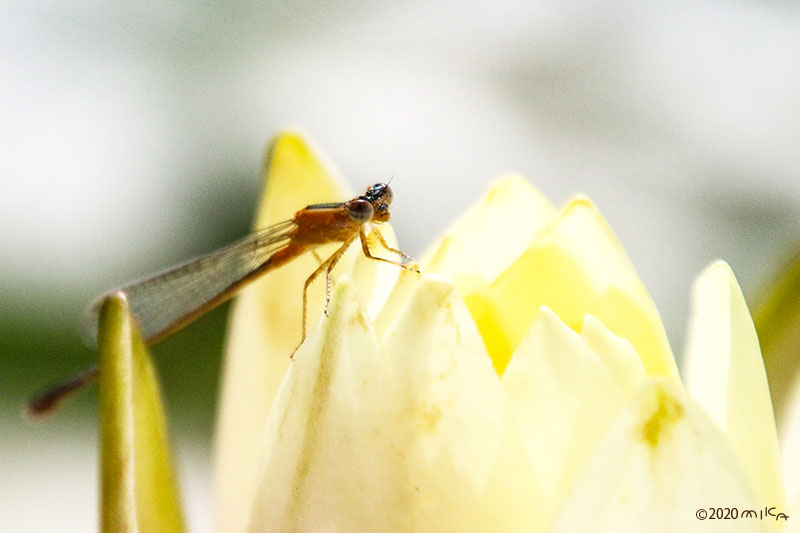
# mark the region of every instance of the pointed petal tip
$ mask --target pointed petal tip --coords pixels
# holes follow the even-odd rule
[[[335,185],[340,192],[347,190],[346,183],[337,167],[313,137],[301,128],[289,126],[283,129],[271,139],[266,150],[265,167],[269,168],[272,161],[285,157],[290,160],[318,167],[317,174],[324,174],[324,178],[334,181]],[[329,198],[333,200],[338,198]]]
[[[570,210],[577,209],[583,209],[596,210],[597,208],[593,201],[587,196],[579,194],[570,198],[564,207],[565,212]]]
[[[716,259],[707,265],[698,276],[696,281],[710,275],[726,275],[736,279],[732,269],[728,263],[721,259]]]
[[[484,202],[491,202],[501,197],[518,193],[533,193],[541,195],[540,191],[527,179],[521,174],[514,172],[508,172],[495,177],[488,187],[484,197]]]
[[[544,319],[552,321],[556,321],[562,323],[564,322],[558,317],[556,312],[547,305],[541,305],[539,309],[539,316],[537,316],[537,320]]]
[[[445,304],[445,302],[455,294],[455,288],[452,282],[448,279],[432,274],[423,274],[421,278],[420,284],[415,291],[430,304],[439,307]]]
[[[358,301],[358,291],[355,283],[353,279],[349,274],[345,273],[340,276],[336,281],[332,290],[328,314],[332,314],[334,310],[338,308],[342,303],[347,302]]]
[[[692,285],[692,294],[695,310],[699,304],[699,299],[709,297],[708,291],[717,291],[721,290],[726,291],[725,287],[732,288],[741,295],[741,290],[736,277],[733,271],[727,262],[718,259],[708,264],[695,278]],[[714,293],[718,295],[721,293]]]
[[[350,326],[357,325],[365,332],[373,327],[367,314],[358,289],[356,283],[350,275],[344,274],[336,281],[331,294],[331,298],[328,304],[323,327],[328,328],[342,328],[344,322]]]
[[[308,151],[309,147],[308,136],[298,128],[291,127],[287,127],[274,136],[269,143],[268,153],[280,150],[303,151]]]

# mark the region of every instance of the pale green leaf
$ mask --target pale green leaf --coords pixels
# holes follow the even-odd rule
[[[763,290],[754,309],[753,318],[760,342],[766,370],[770,385],[770,391],[779,428],[782,426],[784,413],[793,391],[793,387],[800,379],[800,252],[795,252],[793,257],[769,283]]]

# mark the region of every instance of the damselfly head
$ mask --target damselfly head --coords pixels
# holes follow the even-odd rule
[[[364,195],[351,203],[364,200],[369,202],[373,209],[373,213],[371,217],[371,221],[379,223],[388,221],[390,218],[389,206],[393,199],[393,192],[389,185],[385,183],[378,183],[368,188]]]

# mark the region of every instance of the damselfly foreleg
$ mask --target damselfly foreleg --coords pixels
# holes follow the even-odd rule
[[[363,252],[365,256],[372,260],[385,262],[405,269],[414,272],[419,273],[419,269],[415,262],[411,264],[401,262],[381,257],[375,256],[372,254],[369,248],[367,234],[362,227],[359,231],[360,240]],[[374,231],[379,237],[379,241],[385,244],[383,238],[378,231]],[[403,257],[413,261],[413,259],[400,252],[399,252]],[[391,251],[398,251],[392,249],[387,246],[384,247]]]
[[[382,247],[386,250],[397,254],[406,261],[404,264],[415,263],[415,259],[409,256],[400,250],[390,247],[385,240],[383,236],[379,231],[375,229],[371,234],[375,235]]]

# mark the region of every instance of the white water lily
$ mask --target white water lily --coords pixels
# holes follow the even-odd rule
[[[354,253],[354,273],[339,278],[328,312],[288,366],[297,327],[296,290],[308,267],[285,273],[287,280],[266,280],[239,301],[232,324],[218,446],[218,530],[477,530],[665,530],[714,529],[750,531],[784,526],[751,519],[700,521],[694,513],[703,508],[758,509],[766,505],[788,514],[781,477],[777,437],[756,335],[735,278],[725,263],[713,264],[697,281],[686,368],[689,395],[682,385],[658,313],[618,242],[590,200],[577,198],[558,211],[519,176],[498,179],[482,202],[465,215],[425,256],[422,277],[373,264]],[[294,205],[285,198],[331,187],[327,173],[299,138],[287,135],[278,141],[270,164],[264,224],[289,215],[274,212],[274,205]],[[283,158],[292,158],[295,170],[285,170]],[[273,314],[280,314],[287,323],[276,323]]]
[[[738,284],[726,263],[713,263],[696,281],[685,370],[686,386],[682,383],[658,313],[622,248],[592,202],[580,197],[557,210],[523,178],[505,175],[491,186],[484,199],[453,225],[422,259],[422,276],[367,260],[355,246],[341,264],[326,315],[320,313],[324,295],[310,296],[320,319],[291,359],[301,334],[301,285],[316,263],[310,256],[266,276],[238,297],[231,321],[218,426],[215,527],[220,531],[800,531],[800,501],[784,489],[777,433],[756,334]],[[349,197],[301,137],[287,133],[276,140],[265,171],[267,188],[256,227],[286,219],[305,204]],[[380,230],[391,241],[391,229],[385,224]]]

